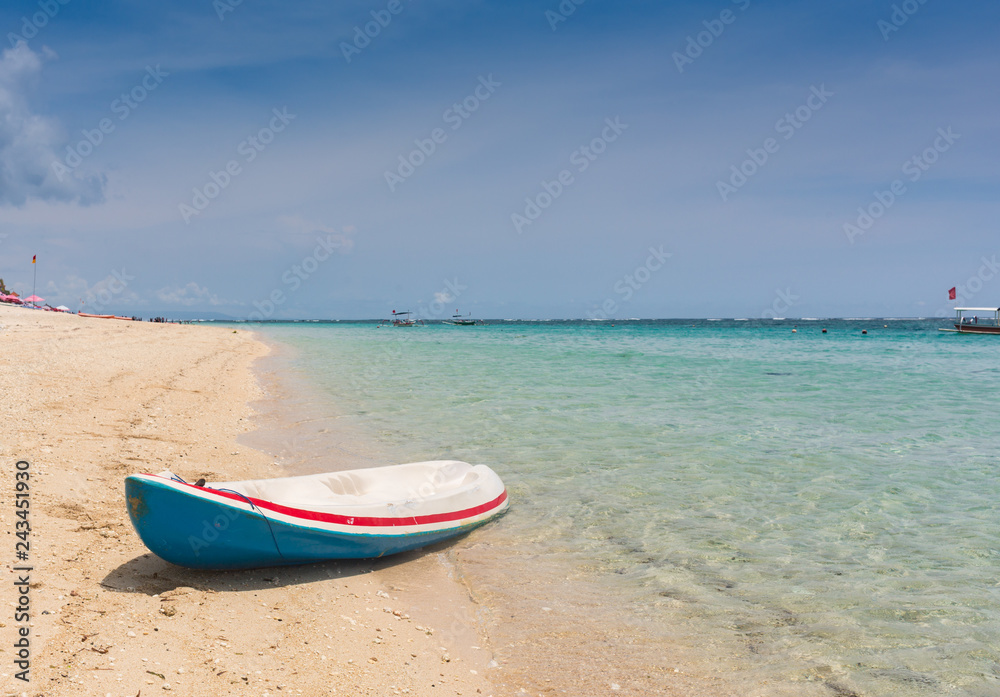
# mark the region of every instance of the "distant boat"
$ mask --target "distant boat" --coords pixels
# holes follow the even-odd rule
[[[131,475],[124,480],[127,508],[132,524],[146,546],[160,558],[180,566],[201,569],[246,569],[344,559],[376,558],[418,548],[461,535],[504,513],[509,505],[505,487],[497,474],[489,467],[456,461],[433,461],[374,468],[250,481],[189,484],[170,472]]]
[[[424,324],[422,320],[412,318],[412,311],[398,312],[394,310],[392,312],[393,316],[391,320],[383,320],[378,326],[380,327],[386,325],[397,327],[406,327],[423,326]]]
[[[445,323],[460,326],[472,326],[478,324],[477,320],[471,319],[471,314],[464,316],[460,315],[456,309],[456,314],[449,320]]]
[[[980,334],[1000,334],[1000,308],[983,308],[956,308],[955,329],[940,329],[943,331]],[[989,313],[981,317],[978,313]],[[965,313],[975,313],[970,317]]]

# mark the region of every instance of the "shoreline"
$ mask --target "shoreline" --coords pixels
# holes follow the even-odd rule
[[[254,411],[252,419],[253,429],[239,435],[238,439],[241,444],[267,454],[285,470],[287,476],[396,464],[377,448],[373,434],[345,426],[342,415],[309,380],[308,376],[295,370],[295,349],[259,331],[251,330],[254,338],[268,348],[268,353],[255,359],[249,367],[262,393],[248,404]]]
[[[133,531],[124,506],[124,479],[128,474],[169,469],[187,479],[231,480],[285,475],[272,456],[245,444],[254,427],[252,403],[267,397],[252,366],[268,354],[267,344],[243,329],[102,320],[0,307],[0,382],[2,427],[0,486],[13,492],[15,461],[27,460],[31,467],[30,683],[13,678],[16,628],[13,607],[0,622],[3,641],[0,681],[5,695],[137,694],[140,690],[174,691],[185,695],[272,694],[426,694],[500,695],[485,674],[493,659],[477,621],[477,609],[441,549],[431,548],[386,559],[233,572],[194,571],[173,566],[152,555]],[[0,513],[0,523],[14,531],[13,509]],[[10,575],[15,565],[13,547],[4,561]]]

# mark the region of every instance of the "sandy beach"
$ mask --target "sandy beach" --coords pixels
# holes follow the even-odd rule
[[[149,553],[131,527],[124,504],[124,479],[128,474],[170,469],[186,479],[231,480],[285,475],[271,456],[236,440],[254,428],[252,402],[266,397],[251,368],[269,349],[249,333],[225,328],[80,318],[73,315],[0,307],[0,486],[6,503],[0,517],[8,542],[3,557],[9,581],[5,583],[0,676],[4,695],[150,695],[167,691],[187,695],[450,695],[502,694],[486,675],[495,664],[478,618],[479,608],[441,551],[432,549],[380,561],[339,563],[239,572],[197,572],[173,566]],[[30,526],[28,560],[15,561],[15,475],[18,461],[29,462]],[[19,681],[15,642],[22,626],[29,626],[30,682]],[[30,575],[30,622],[16,621],[17,578]],[[30,572],[13,571],[15,566],[31,566]]]

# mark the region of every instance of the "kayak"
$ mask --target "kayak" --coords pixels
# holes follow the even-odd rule
[[[337,559],[375,558],[412,550],[466,533],[504,513],[509,504],[505,487],[497,474],[487,466],[455,461],[434,461],[273,479],[191,484],[169,471],[127,476],[125,483],[127,508],[132,524],[146,546],[156,555],[176,565],[200,569],[245,569],[298,564]]]
[[[127,320],[131,321],[133,319],[130,317],[111,315],[89,314],[88,313],[78,312],[78,316],[82,317],[91,318],[114,319],[123,320]]]

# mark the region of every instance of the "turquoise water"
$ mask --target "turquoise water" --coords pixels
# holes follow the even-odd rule
[[[710,646],[707,670],[723,673],[745,694],[975,695],[1000,694],[1000,550],[997,418],[1000,414],[1000,337],[941,334],[937,321],[693,321],[641,322],[500,322],[474,327],[379,328],[365,323],[263,325],[263,333],[295,348],[294,371],[306,376],[343,419],[375,437],[386,457],[400,462],[453,457],[492,466],[511,490],[512,512],[487,532],[499,563],[520,565],[518,550],[544,556],[589,582],[604,584],[621,616],[642,617],[649,631],[678,644]]]

